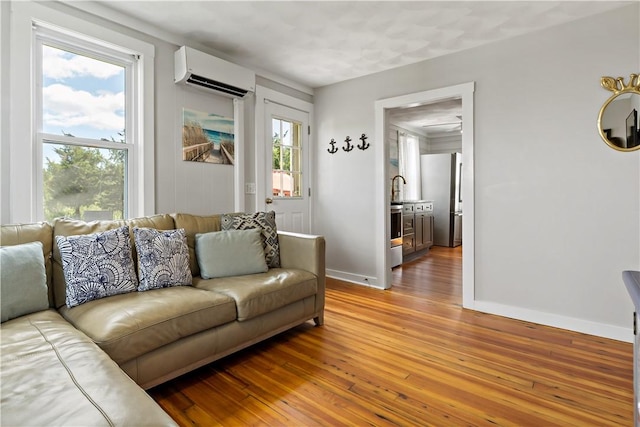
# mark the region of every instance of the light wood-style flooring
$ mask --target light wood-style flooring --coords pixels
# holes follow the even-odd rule
[[[394,270],[392,290],[383,291],[328,279],[325,325],[317,328],[310,322],[257,345],[150,390],[151,395],[180,425],[269,426],[365,426],[633,426],[632,344],[624,343],[461,309],[461,250],[435,247],[427,256]]]

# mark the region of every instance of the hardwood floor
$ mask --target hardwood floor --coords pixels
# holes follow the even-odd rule
[[[544,426],[629,426],[633,425],[632,344],[624,343],[461,309],[461,250],[435,247],[427,256],[394,270],[392,290],[382,291],[328,279],[325,326],[315,327],[310,322],[257,345],[150,390],[151,396],[181,425],[209,425],[242,426],[265,425],[307,426],[323,425]]]

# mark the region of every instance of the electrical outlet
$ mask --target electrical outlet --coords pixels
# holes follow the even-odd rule
[[[256,184],[254,183],[246,183],[245,186],[245,194],[256,194]]]

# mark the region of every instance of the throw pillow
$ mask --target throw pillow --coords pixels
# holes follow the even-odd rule
[[[1,322],[24,315],[49,308],[48,293],[43,246],[41,242],[37,241],[20,245],[0,247],[0,305]]]
[[[243,230],[226,230],[195,235],[195,249],[202,279],[260,273],[268,270],[265,258],[260,229],[253,229]]]
[[[193,284],[189,261],[189,253],[184,229],[162,231],[150,228],[142,228],[134,227],[133,232],[138,256],[139,282],[138,291],[142,291],[167,287]]]
[[[230,214],[224,214],[221,218],[221,228],[224,230],[240,230],[256,228],[261,230],[262,235],[264,252],[267,265],[271,268],[276,268],[280,267],[280,254],[278,237],[274,210],[267,212],[257,212],[253,214],[242,214],[238,215]]]
[[[132,256],[128,225],[122,227],[94,234],[69,236],[55,236],[60,252],[66,284],[66,305],[70,308],[97,299],[123,293],[135,291],[137,286],[137,281]]]

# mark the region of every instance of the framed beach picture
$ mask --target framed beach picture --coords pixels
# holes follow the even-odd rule
[[[183,108],[182,156],[185,161],[203,162],[217,164],[234,165],[234,119],[214,114],[206,113]]]

